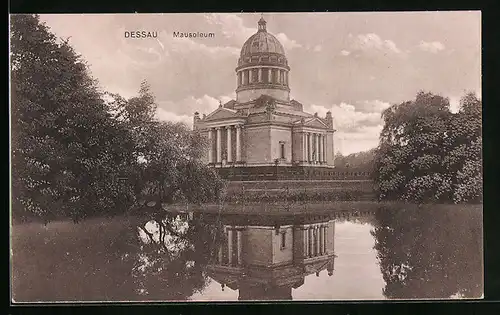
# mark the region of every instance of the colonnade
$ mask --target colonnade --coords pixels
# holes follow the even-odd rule
[[[229,126],[224,126],[212,128],[208,129],[209,150],[208,155],[209,163],[222,163],[222,128],[226,128],[226,135],[227,139],[226,144],[227,162],[233,162],[233,152],[232,152],[233,134],[235,129],[235,156],[236,162],[241,162],[241,132],[243,128],[243,125],[227,125]],[[216,147],[214,151],[213,143],[214,139],[216,142]]]
[[[308,162],[312,164],[322,164],[326,163],[327,159],[326,148],[327,148],[326,141],[326,134],[309,132],[302,133],[302,142],[303,146],[302,151],[303,155],[302,160],[304,162]]]
[[[241,70],[237,72],[237,85],[238,87],[247,85],[260,83],[267,84],[276,84],[288,86],[288,71],[283,69],[270,67],[255,67]]]
[[[217,255],[217,265],[235,266],[234,265],[240,266],[242,263],[242,228],[238,227],[230,226],[226,226],[226,239],[223,239],[219,247]],[[234,238],[236,238],[236,242],[235,242]]]
[[[313,257],[325,255],[327,254],[327,249],[328,227],[326,224],[317,224],[303,227],[303,252],[304,258],[308,258]]]

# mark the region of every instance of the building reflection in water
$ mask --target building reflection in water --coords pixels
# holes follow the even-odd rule
[[[235,290],[239,290],[239,300],[292,300],[292,288],[297,288],[304,284],[305,277],[315,273],[318,277],[325,269],[329,276],[333,276],[335,255],[334,250],[335,220],[325,216],[279,216],[257,217],[237,215],[237,216],[223,216],[221,224],[222,230],[216,250],[212,255],[211,262],[207,267],[207,272],[210,277],[221,284],[222,291],[226,287]]]

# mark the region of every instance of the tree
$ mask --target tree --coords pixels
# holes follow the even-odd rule
[[[152,206],[148,208],[158,215],[163,215],[162,204],[168,204],[181,201],[195,203],[214,201],[218,199],[222,188],[222,182],[218,175],[200,161],[207,144],[205,139],[198,133],[193,131],[184,124],[158,121],[155,117],[156,105],[154,96],[150,91],[148,83],[144,80],[139,91],[139,96],[126,100],[118,96],[113,96],[110,106],[115,114],[114,119],[131,134],[132,144],[130,151],[134,160],[133,167],[128,168],[128,176],[137,201],[144,201]],[[136,208],[142,208],[143,203],[135,203]]]
[[[223,184],[217,175],[199,161],[204,144],[202,137],[181,124],[164,123],[156,120],[156,102],[147,82],[142,82],[137,96],[127,100],[118,95],[101,92],[83,60],[74,51],[66,40],[58,40],[40,20],[37,15],[16,15],[11,17],[12,103],[12,157],[13,213],[15,217],[38,216],[46,221],[60,217],[70,217],[77,221],[82,218],[93,215],[112,215],[124,212],[138,203],[142,194],[147,191],[158,197],[157,210],[161,209],[161,203],[183,200],[190,202],[201,202],[216,199]]]
[[[450,130],[454,130],[449,135],[445,146],[448,152],[447,156],[443,162],[444,167],[452,174],[453,198],[453,202],[480,202],[482,199],[482,107],[482,101],[476,97],[474,93],[467,93],[460,101],[461,106],[459,112],[455,114],[451,122]]]
[[[376,152],[374,174],[379,199],[392,200],[400,200],[416,202],[480,201],[482,193],[481,150],[481,102],[472,94],[467,94],[462,100],[462,109],[456,115],[450,112],[448,99],[431,93],[419,92],[414,100],[391,106],[383,112],[384,126],[380,136],[380,142]]]
[[[76,219],[97,210],[113,207],[114,189],[109,189],[109,174],[113,172],[113,155],[107,150],[117,133],[110,123],[108,111],[95,82],[89,74],[85,63],[74,51],[66,40],[58,40],[40,20],[37,15],[13,15],[11,19],[11,33],[12,159],[13,203],[16,210],[15,215],[21,216],[26,214],[42,216],[45,220],[62,215],[68,215]]]
[[[380,142],[377,152],[377,156],[375,164],[375,176],[380,199],[401,199],[409,201],[441,200],[444,196],[444,189],[449,186],[449,178],[441,171],[440,163],[444,157],[443,146],[445,133],[450,115],[448,99],[429,93],[419,92],[415,100],[391,106],[382,113],[385,124],[380,136]]]
[[[340,168],[344,168],[348,165],[350,168],[363,169],[371,170],[373,167],[373,163],[375,155],[375,149],[369,149],[371,150],[354,153],[344,156],[339,152],[335,156],[335,165]]]

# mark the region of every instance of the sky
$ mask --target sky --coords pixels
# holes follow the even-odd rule
[[[481,98],[481,16],[479,11],[436,12],[288,13],[264,13],[268,31],[277,37],[284,46],[291,70],[290,77],[291,98],[303,103],[305,111],[324,116],[329,109],[333,115],[336,132],[336,150],[346,155],[376,147],[382,126],[381,112],[390,105],[413,99],[420,89],[449,97],[452,110],[457,111],[459,101],[466,91],[473,91]],[[236,80],[235,68],[241,48],[246,39],[256,32],[260,14],[242,14],[189,13],[183,14],[81,14],[40,15],[42,19],[58,37],[69,38],[69,42],[88,64],[92,73],[104,90],[130,97],[137,95],[141,80],[148,80],[158,104],[157,117],[162,120],[180,121],[191,125],[194,111],[207,114],[217,108],[219,101],[225,102],[235,98]],[[214,32],[213,38],[174,38],[173,32]],[[158,38],[125,38],[125,31],[157,31]]]

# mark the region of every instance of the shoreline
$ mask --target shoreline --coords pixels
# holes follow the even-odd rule
[[[319,215],[325,215],[339,213],[360,213],[373,212],[384,208],[388,208],[386,210],[398,211],[399,208],[404,209],[412,209],[419,208],[428,209],[433,207],[446,208],[455,208],[458,206],[466,209],[476,209],[483,212],[483,204],[420,204],[396,202],[356,201],[335,201],[332,202],[285,203],[287,202],[274,203],[250,202],[243,204],[235,203],[215,204],[215,203],[199,205],[191,204],[172,204],[163,206],[164,213],[188,213],[211,214],[225,214],[229,215],[242,214],[275,216],[284,215],[302,215],[306,214]],[[83,218],[80,222],[97,219],[108,220],[112,220],[113,218],[126,216],[133,217],[151,214],[146,209],[143,213],[139,210],[133,212],[118,214],[112,216],[100,215]],[[24,224],[37,223],[43,224],[42,220],[38,219],[30,219],[23,222],[11,220],[11,227]],[[73,221],[69,218],[56,218],[47,223],[65,221]]]

